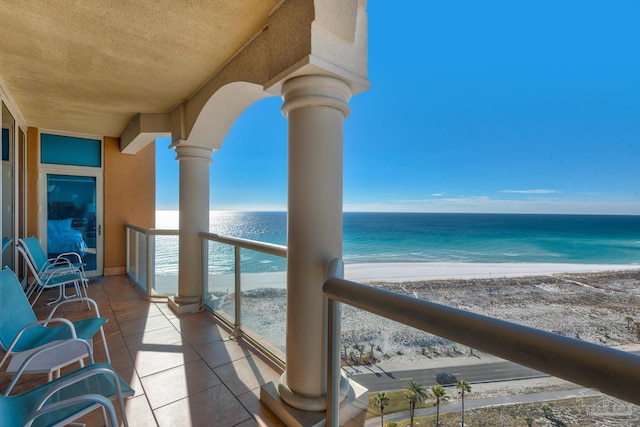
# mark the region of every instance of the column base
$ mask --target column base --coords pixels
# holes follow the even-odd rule
[[[295,408],[287,404],[280,396],[278,391],[280,380],[276,380],[261,387],[260,394],[260,400],[288,427],[321,427],[326,425],[326,411],[306,411]],[[368,402],[368,396],[367,389],[350,379],[346,379],[347,383],[346,397],[341,401],[340,408],[340,426],[357,427],[364,426],[365,419]]]
[[[176,297],[169,297],[167,301],[168,306],[174,313],[179,314],[192,313],[200,311],[200,302],[184,302],[176,301]]]

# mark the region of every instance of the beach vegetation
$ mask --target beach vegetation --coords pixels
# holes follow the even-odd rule
[[[466,411],[468,418],[472,418],[472,426],[498,426],[502,427],[545,426],[594,426],[625,427],[638,425],[640,411],[637,407],[625,415],[621,414],[615,417],[610,415],[593,413],[585,414],[585,407],[595,407],[602,404],[602,396],[584,397],[581,401],[574,399],[564,399],[556,401],[548,405],[547,414],[550,418],[546,417],[543,409],[544,405],[538,402],[511,404],[470,409]],[[439,427],[460,427],[460,414],[456,412],[445,412],[440,414],[440,422]],[[435,415],[416,416],[414,422],[416,426],[435,426]],[[405,426],[409,424],[409,418],[396,420],[398,426]],[[385,413],[387,417],[392,412],[387,409]]]
[[[466,381],[462,380],[458,380],[455,386],[459,389],[459,393],[461,397],[461,427],[464,427],[464,400],[465,394],[471,392],[471,388],[470,384]]]
[[[378,392],[374,397],[374,405],[380,410],[381,426],[384,426],[384,411],[385,407],[389,402],[389,398],[386,393],[387,392]]]
[[[432,386],[431,389],[431,393],[434,397],[435,401],[434,405],[436,406],[436,419],[435,424],[437,427],[440,423],[440,404],[448,402],[449,398],[445,388],[441,386]]]
[[[410,426],[414,426],[414,419],[415,411],[417,404],[423,402],[428,398],[427,389],[423,385],[418,382],[412,380],[407,383],[407,389],[405,392],[405,397],[409,403]]]
[[[409,402],[405,396],[406,390],[400,389],[402,390],[390,390],[385,392],[389,400],[385,407],[385,413],[386,415],[399,412],[407,412],[409,409]],[[380,410],[374,404],[374,400],[377,393],[369,393],[369,407],[367,411],[367,419],[375,418],[380,416]],[[425,401],[421,402],[416,402],[416,409],[425,408],[431,405]],[[398,423],[400,425],[407,425],[406,424]]]

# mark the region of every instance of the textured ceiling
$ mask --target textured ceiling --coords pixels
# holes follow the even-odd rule
[[[0,75],[29,126],[118,137],[138,112],[167,112],[188,97],[268,23],[268,15],[281,0],[137,0],[85,0],[51,1],[24,0],[12,1],[0,0]]]

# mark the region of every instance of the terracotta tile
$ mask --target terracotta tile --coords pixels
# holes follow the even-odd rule
[[[129,335],[123,338],[127,347],[132,354],[143,349],[160,345],[173,344],[180,344],[184,339],[180,333],[176,329],[171,326],[147,331],[138,334]]]
[[[224,340],[230,338],[230,332],[216,323],[211,322],[198,328],[193,328],[180,331],[185,340],[195,348],[201,347],[201,346],[215,342]]]
[[[257,425],[263,427],[269,426],[270,427],[284,427],[284,425],[268,407],[261,402],[259,398],[261,389],[257,388],[238,397],[239,400],[252,416],[252,421],[255,423],[246,425]]]
[[[161,407],[217,385],[221,384],[220,380],[213,372],[203,361],[199,359],[193,362],[144,377],[141,381],[148,399],[152,408],[157,408]]]
[[[215,322],[214,318],[210,314],[203,312],[196,313],[176,316],[170,319],[171,322],[177,330],[184,331],[204,327],[212,324]]]
[[[131,355],[138,374],[141,378],[158,372],[176,367],[199,359],[199,356],[193,348],[187,344],[170,344],[156,347],[141,351]]]
[[[153,316],[151,317],[144,317],[130,320],[123,322],[118,319],[118,323],[120,327],[123,336],[138,334],[144,332],[168,327],[172,327],[172,325],[166,317],[162,316]]]
[[[127,420],[130,427],[157,427],[154,415],[144,395],[139,397],[133,397],[125,400],[125,408],[127,415]],[[87,427],[98,426],[104,426],[102,411],[98,409],[76,420],[79,422],[86,423]],[[123,426],[121,411],[116,401],[114,404],[120,426]]]
[[[273,370],[273,368],[256,356],[249,357],[237,360],[232,363],[224,365],[214,369],[214,372],[233,393],[234,395],[239,396],[258,388],[262,385],[272,381],[280,377],[280,374]]]
[[[209,364],[213,368],[227,364],[250,355],[251,354],[249,350],[239,345],[237,341],[233,340],[225,340],[211,343],[197,348],[197,350],[203,360]]]
[[[234,426],[250,419],[250,415],[241,404],[229,391],[223,384],[195,394],[190,395],[188,399],[184,399],[154,410],[159,426],[175,427],[206,426]]]

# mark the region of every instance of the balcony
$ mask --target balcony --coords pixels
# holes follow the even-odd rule
[[[155,283],[154,236],[168,233],[128,228],[134,237],[127,246],[133,249],[127,258],[137,260],[127,269],[133,277],[115,276],[89,286],[89,295],[98,302],[102,315],[109,318],[106,329],[113,365],[134,387],[137,394],[126,403],[131,425],[208,425],[213,419],[216,425],[283,425],[260,400],[261,387],[279,378],[284,368],[284,356],[281,348],[259,336],[257,318],[247,327],[242,319],[248,317],[244,298],[240,298],[243,283],[252,286],[252,275],[242,273],[243,251],[250,251],[249,259],[256,260],[256,253],[281,258],[287,253],[283,247],[205,233],[201,233],[203,253],[206,258],[225,250],[232,261],[228,268],[206,269],[205,309],[195,314],[176,315],[157,291],[143,292],[157,287],[140,286],[133,271],[145,271],[145,283]],[[640,381],[640,357],[627,353],[409,297],[343,280],[341,260],[336,260],[329,271],[323,294],[329,299],[328,392],[328,425],[338,425],[337,413],[340,378],[340,322],[340,302],[463,344],[584,385],[637,404],[636,384]],[[84,307],[68,305],[64,316],[74,318],[85,315]],[[35,376],[20,382],[23,390],[46,378]],[[229,305],[223,304],[213,296],[221,292],[229,296]],[[102,421],[99,414],[88,417],[89,425]],[[96,343],[97,360],[105,360],[99,352],[102,346]],[[39,306],[41,318],[48,311],[46,307]],[[135,245],[134,240],[147,243]]]

